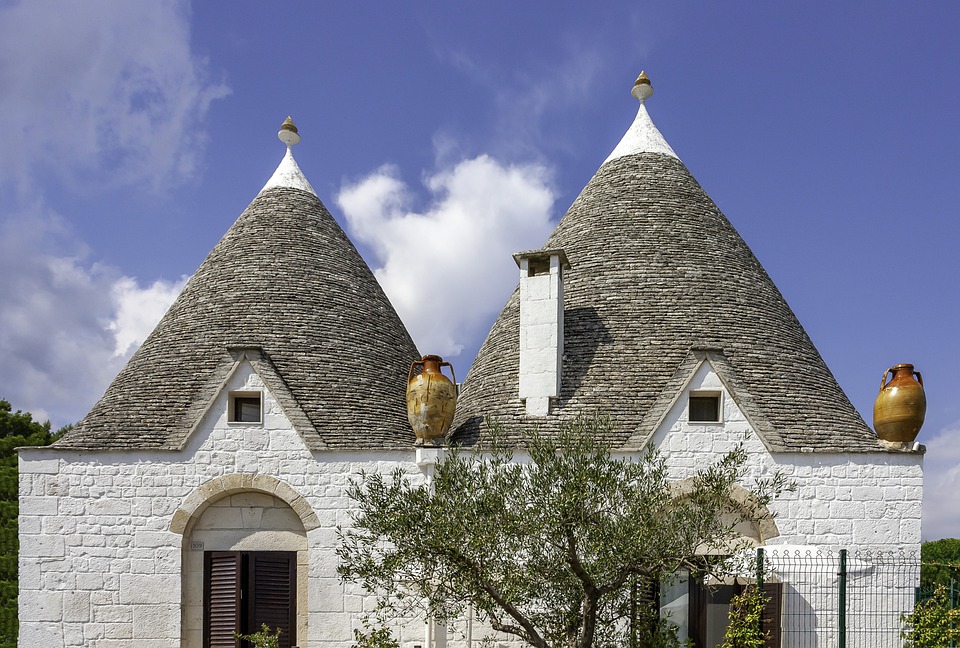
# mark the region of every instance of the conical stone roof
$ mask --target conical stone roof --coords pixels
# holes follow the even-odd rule
[[[179,449],[243,354],[251,359],[311,449],[411,447],[415,439],[406,418],[405,391],[408,366],[420,353],[367,265],[300,172],[289,151],[273,177],[207,257],[173,305],[94,408],[57,446],[81,449]]]
[[[748,246],[659,134],[643,106],[629,132],[570,207],[543,248],[564,250],[571,267],[564,273],[564,348],[560,395],[547,417],[528,417],[518,395],[519,363],[519,291],[515,291],[500,315],[465,379],[452,429],[454,439],[469,442],[481,433],[484,416],[499,419],[508,434],[536,428],[547,433],[580,414],[598,413],[612,417],[619,443],[628,446],[649,437],[690,375],[692,361],[709,356],[724,372],[723,376],[769,448],[775,451],[879,451],[879,443],[846,397],[795,316]]]

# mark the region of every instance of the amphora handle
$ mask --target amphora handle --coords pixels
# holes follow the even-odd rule
[[[453,366],[450,362],[445,361],[438,364],[441,369],[444,365],[445,366],[449,367],[453,378],[453,384],[456,385],[457,383]]]
[[[419,360],[416,360],[411,363],[408,373],[408,383],[412,379],[414,370],[418,365],[422,367],[425,363],[424,358]],[[439,369],[445,366],[450,367],[451,374],[453,377],[453,384],[456,385],[456,380],[453,366],[450,362],[442,361],[437,363]]]
[[[413,376],[414,368],[419,365],[422,367],[424,364],[423,360],[416,360],[411,363],[408,373],[408,384]]]
[[[889,369],[885,371],[881,379],[880,392],[882,392],[887,383],[887,377],[892,371],[893,373],[893,368],[889,368]],[[411,370],[412,372],[412,365]]]
[[[893,372],[895,376],[895,371],[898,367],[891,367],[884,373],[881,382],[880,391],[882,392],[887,384],[887,376]],[[920,385],[923,386],[923,381],[922,376],[920,372],[915,370],[911,370],[911,373],[916,376],[916,378]]]

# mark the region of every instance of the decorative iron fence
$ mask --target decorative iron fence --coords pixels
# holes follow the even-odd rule
[[[921,563],[919,556],[898,552],[829,551],[767,548],[758,550],[772,579],[782,584],[781,634],[783,648],[898,648],[902,646],[903,615],[910,613],[920,593]]]

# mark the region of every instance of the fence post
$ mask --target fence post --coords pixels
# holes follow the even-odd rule
[[[763,578],[764,570],[764,549],[761,547],[757,547],[757,555],[756,574],[758,593],[762,597],[764,593],[764,582]],[[761,610],[759,622],[759,627],[760,635],[763,636],[764,628],[764,610]],[[764,604],[764,608],[766,608],[766,604]]]
[[[847,549],[841,549],[839,553],[840,562],[839,573],[839,612],[838,616],[839,626],[839,639],[838,648],[846,648],[846,597],[847,575]]]
[[[950,610],[952,611],[955,607],[954,603],[955,599],[955,588],[954,571],[951,567],[950,590]],[[951,637],[950,648],[954,648],[955,644],[954,640]],[[952,620],[951,619],[951,631],[955,628]]]

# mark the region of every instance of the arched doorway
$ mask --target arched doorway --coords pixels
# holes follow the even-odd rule
[[[207,482],[187,497],[172,519],[171,530],[182,534],[182,574],[183,646],[190,648],[235,648],[234,632],[247,633],[258,630],[261,623],[282,628],[281,646],[285,648],[306,640],[307,621],[307,531],[318,526],[317,518],[303,498],[294,489],[274,478],[261,475],[230,475]]]

